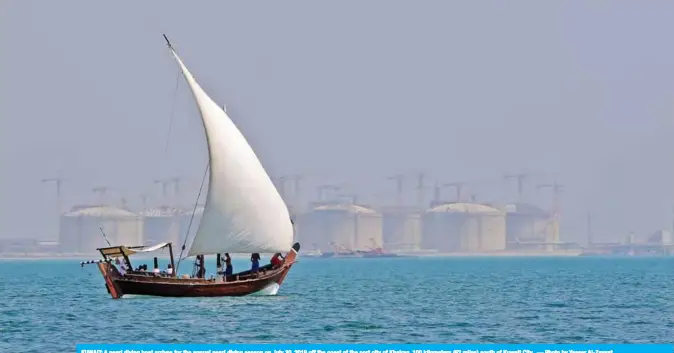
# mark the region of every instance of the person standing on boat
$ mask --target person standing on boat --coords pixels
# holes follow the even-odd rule
[[[253,273],[257,273],[259,269],[259,265],[260,257],[259,253],[252,253],[251,258],[252,265],[251,270]]]
[[[232,275],[233,271],[233,269],[230,255],[228,254],[230,253],[225,253],[225,274],[224,272],[225,277],[230,276]]]
[[[196,276],[198,278],[204,278],[206,273],[206,271],[204,257],[203,255],[199,255],[197,256],[198,262],[198,268]]]
[[[167,275],[171,276],[172,274],[173,276],[173,269],[171,264],[168,264],[168,267],[166,271]]]
[[[115,262],[118,266],[119,268],[118,270],[119,272],[123,277],[126,273],[126,268],[124,262],[125,261],[120,261],[117,257]]]

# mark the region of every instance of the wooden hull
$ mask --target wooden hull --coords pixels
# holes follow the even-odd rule
[[[258,273],[254,274],[249,271],[242,272],[228,277],[225,281],[212,279],[184,278],[161,276],[150,273],[132,273],[122,276],[111,263],[99,263],[98,266],[105,280],[107,289],[114,300],[126,295],[145,295],[165,297],[208,297],[243,296],[267,290],[271,294],[276,294],[290,269],[294,263],[299,249],[299,243],[286,255],[284,262],[278,268],[273,268],[269,265],[261,267]]]

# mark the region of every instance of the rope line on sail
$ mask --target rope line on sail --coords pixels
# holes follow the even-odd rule
[[[203,188],[210,165],[210,160],[207,164],[206,169],[204,173],[199,191],[188,226],[185,237],[184,243],[183,243],[176,268],[176,274],[178,271],[180,264],[183,259],[183,253],[186,247],[187,240],[189,236],[189,234],[196,210],[198,206],[199,200],[202,193]]]

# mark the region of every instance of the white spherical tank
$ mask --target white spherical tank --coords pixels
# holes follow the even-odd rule
[[[180,210],[176,208],[164,207],[145,209],[141,214],[143,218],[143,229],[144,245],[155,245],[164,242],[169,242],[175,245],[180,241],[180,233],[181,229],[180,218]]]
[[[67,213],[60,216],[59,229],[59,252],[65,254],[74,254],[79,252],[80,246],[81,233],[79,225],[81,221],[81,217]]]
[[[59,237],[60,251],[64,253],[95,253],[97,248],[109,246],[108,241],[113,246],[118,245],[135,246],[142,245],[142,218],[130,211],[108,206],[91,206],[89,207],[78,207],[62,216]]]
[[[421,215],[418,209],[396,208],[382,210],[382,227],[384,247],[390,250],[419,250],[421,243]]]
[[[381,215],[373,209],[353,204],[333,203],[335,204],[324,204],[314,208],[310,211],[297,217],[296,239],[301,243],[312,244],[313,248],[319,249],[324,252],[332,251],[336,248],[350,250],[368,250],[374,247],[381,247],[383,242],[382,233]]]
[[[527,243],[542,243],[559,241],[555,237],[554,226],[555,228],[555,221],[548,212],[536,206],[523,203],[518,203],[505,206],[506,214],[506,234],[508,247],[516,248],[522,246]]]
[[[497,251],[505,249],[505,213],[491,206],[469,203],[448,203],[435,206],[426,212],[423,218],[422,235],[422,248],[431,249],[441,252],[474,252]]]

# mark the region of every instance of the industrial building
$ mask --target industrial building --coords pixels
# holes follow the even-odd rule
[[[382,209],[382,228],[384,248],[388,250],[395,250],[412,251],[419,250],[421,245],[421,218],[422,210],[417,208],[401,207],[391,207]]]
[[[487,205],[472,203],[462,203],[458,202],[438,205],[430,209],[423,215],[422,232],[422,249],[434,249],[440,252],[483,252],[504,250],[506,245],[506,228],[505,213],[498,209]]]
[[[143,237],[144,245],[154,245],[163,242],[170,242],[176,245],[180,240],[181,230],[180,217],[181,209],[164,206],[163,207],[151,208],[145,210],[140,213],[143,218]]]
[[[319,249],[324,252],[338,250],[369,250],[373,248],[382,247],[383,242],[382,235],[382,219],[381,214],[373,209],[360,205],[348,203],[333,203],[322,203],[312,205],[309,212],[297,216],[296,239],[301,243],[313,246],[314,249]]]
[[[516,203],[505,206],[506,216],[506,231],[507,247],[510,249],[526,249],[553,250],[554,244],[559,243],[558,222],[550,213],[534,205],[523,203]]]
[[[143,244],[143,226],[142,218],[138,215],[126,210],[109,206],[80,206],[61,216],[59,234],[59,247],[61,253],[95,253],[97,248],[108,246],[106,239],[112,244],[129,245],[134,246]]]

